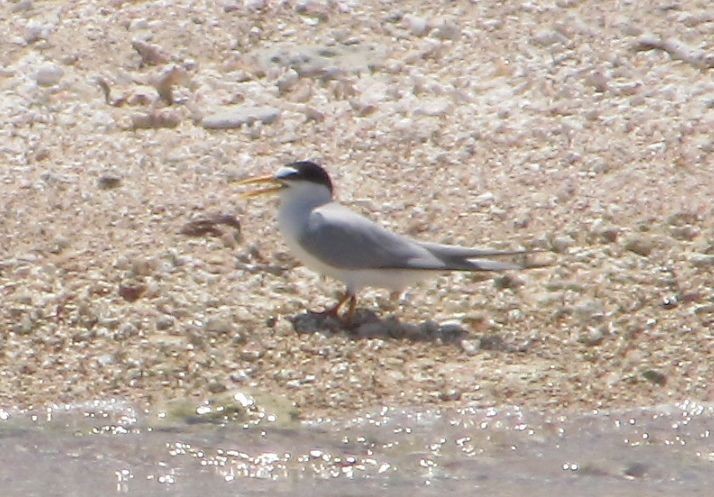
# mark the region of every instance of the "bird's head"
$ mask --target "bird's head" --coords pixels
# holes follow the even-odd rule
[[[273,175],[251,178],[238,182],[239,185],[266,184],[271,186],[244,193],[245,198],[271,194],[279,194],[283,199],[298,196],[307,199],[324,199],[328,200],[332,199],[333,188],[331,180],[324,168],[311,161],[297,161],[289,164],[281,168]]]

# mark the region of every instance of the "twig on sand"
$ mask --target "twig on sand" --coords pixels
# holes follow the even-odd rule
[[[662,50],[670,54],[672,58],[681,60],[696,67],[703,69],[707,69],[714,68],[714,53],[709,53],[704,50],[691,47],[676,39],[665,39],[659,38],[653,35],[644,35],[635,43],[633,47],[635,51],[644,51],[656,49]]]

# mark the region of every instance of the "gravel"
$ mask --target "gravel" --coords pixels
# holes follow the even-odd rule
[[[154,407],[161,399],[195,407],[216,394],[232,399],[237,390],[284,402],[299,417],[343,416],[384,405],[520,405],[535,409],[592,409],[714,399],[714,273],[714,161],[711,57],[714,50],[709,3],[694,0],[644,7],[637,2],[385,2],[136,2],[5,2],[0,7],[0,116],[0,191],[3,213],[0,225],[0,406],[31,407],[117,397]],[[550,266],[509,274],[493,281],[480,275],[448,274],[411,289],[396,303],[377,290],[361,294],[356,330],[305,313],[330,306],[341,288],[296,265],[276,231],[273,201],[244,201],[228,180],[272,172],[282,163],[302,159],[318,160],[330,169],[340,200],[391,228],[423,239],[500,248],[541,247]]]

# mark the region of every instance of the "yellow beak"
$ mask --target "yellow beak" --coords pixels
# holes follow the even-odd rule
[[[242,196],[246,198],[251,198],[264,195],[276,193],[283,189],[284,185],[277,180],[276,180],[274,176],[263,176],[261,177],[251,178],[237,182],[238,185],[248,185],[264,183],[274,185],[268,188],[265,188],[242,193]]]

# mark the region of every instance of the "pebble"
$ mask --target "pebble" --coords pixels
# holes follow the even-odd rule
[[[440,39],[445,40],[454,40],[458,39],[461,35],[461,31],[459,27],[456,23],[449,20],[441,19],[434,27],[433,32],[433,36]]]
[[[300,78],[298,72],[291,68],[288,68],[285,72],[276,82],[277,87],[281,95],[289,91],[296,86]]]
[[[534,35],[532,39],[535,44],[541,46],[548,46],[553,45],[557,43],[563,43],[567,42],[567,38],[560,33],[556,31],[552,30],[541,30]]]
[[[624,248],[627,250],[637,254],[641,256],[646,257],[650,255],[655,246],[654,240],[651,237],[639,235],[631,235],[624,243]]]
[[[98,185],[99,189],[106,190],[113,189],[119,187],[121,183],[121,177],[117,175],[113,174],[103,174],[98,180]]]
[[[17,2],[12,6],[11,11],[15,13],[18,12],[28,11],[32,9],[33,5],[33,4],[32,0],[21,0]]]
[[[678,240],[683,241],[690,241],[699,236],[700,232],[697,228],[690,225],[683,226],[672,226],[670,229],[670,233],[672,237]]]
[[[652,369],[647,370],[643,371],[642,375],[646,380],[659,386],[663,386],[667,384],[667,379],[666,375],[656,370]]]
[[[551,241],[551,246],[554,251],[560,253],[566,252],[569,248],[573,247],[576,243],[575,239],[569,235],[559,235],[554,237]]]
[[[413,35],[418,36],[423,36],[427,34],[429,30],[429,26],[428,22],[425,18],[411,14],[406,14],[402,19],[402,23],[405,28]]]
[[[35,79],[38,85],[43,86],[52,86],[58,83],[64,75],[64,70],[59,66],[53,63],[48,62],[41,65],[38,69],[35,75]]]
[[[478,195],[474,199],[475,204],[479,206],[485,206],[493,204],[496,200],[495,196],[492,192],[488,191]]]
[[[159,317],[156,321],[156,329],[160,331],[169,330],[167,329],[174,328],[175,320],[172,316],[164,315]]]
[[[695,253],[689,255],[689,262],[693,265],[697,267],[703,268],[708,267],[714,267],[714,254],[705,254]]]
[[[222,393],[226,391],[227,389],[226,385],[221,382],[217,381],[211,381],[208,385],[207,387],[210,393],[215,394]]]
[[[227,107],[219,111],[204,117],[201,124],[205,129],[225,129],[238,128],[244,125],[249,125],[258,122],[265,124],[271,124],[277,120],[281,113],[279,109],[269,106],[238,105],[238,106]]]
[[[476,339],[463,339],[459,344],[461,348],[467,355],[472,356],[477,354],[480,350],[480,340]]]
[[[700,317],[705,317],[710,316],[714,317],[714,304],[706,304],[696,307],[694,310],[695,315],[699,316]]]
[[[144,284],[132,282],[128,282],[120,284],[118,292],[120,296],[129,302],[134,302],[138,300],[144,294],[146,290],[146,286]]]
[[[135,130],[140,129],[176,128],[180,124],[182,116],[178,110],[170,109],[155,109],[145,113],[139,113],[131,115],[131,129]]]
[[[612,243],[616,241],[618,236],[620,232],[619,228],[613,225],[607,223],[600,218],[592,223],[590,230],[591,233],[596,239],[604,241],[608,243]]]
[[[574,315],[583,322],[589,323],[595,321],[601,321],[604,316],[604,308],[601,302],[594,300],[583,300],[573,306]]]
[[[42,24],[37,21],[33,19],[28,22],[26,26],[23,34],[23,38],[26,43],[31,44],[36,42],[40,40],[44,40],[48,39],[52,30],[52,27],[48,25]]]
[[[596,346],[601,344],[605,338],[605,334],[602,328],[598,327],[590,327],[584,332],[580,333],[577,340],[582,343],[588,346]]]
[[[243,4],[246,9],[253,11],[259,11],[264,9],[267,7],[268,1],[266,0],[244,0]]]
[[[448,388],[450,389],[443,390],[438,393],[439,399],[443,401],[457,401],[461,399],[462,395],[461,389],[453,388]]]
[[[204,329],[208,332],[219,334],[229,334],[232,332],[234,327],[233,323],[230,319],[222,317],[214,317],[208,319],[204,325]]]
[[[171,57],[166,53],[159,46],[151,44],[139,39],[132,40],[132,46],[134,49],[140,56],[142,60],[142,64],[149,65],[157,65],[164,64],[170,61]]]

